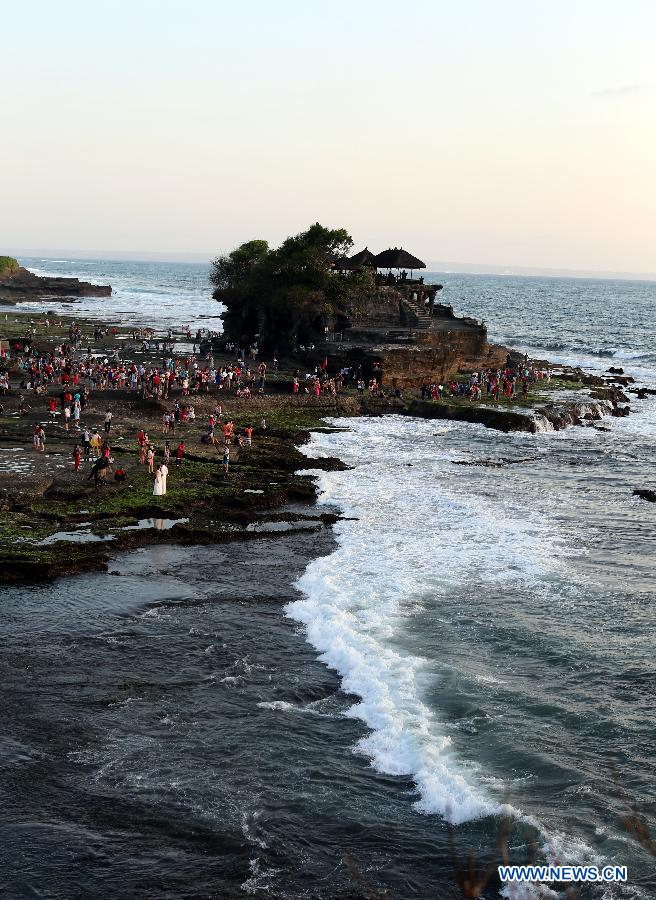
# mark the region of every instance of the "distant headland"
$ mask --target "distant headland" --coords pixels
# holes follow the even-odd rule
[[[95,297],[106,297],[111,295],[112,291],[111,285],[98,285],[81,281],[76,278],[48,276],[37,276],[19,264],[15,258],[8,256],[0,256],[0,302],[6,304],[14,304],[24,301],[54,298]]]

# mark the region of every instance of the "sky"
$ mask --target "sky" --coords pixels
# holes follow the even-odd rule
[[[656,4],[649,0],[532,0],[448,0],[300,2],[296,0],[238,3],[221,0],[115,0],[111,3],[25,0],[3,6],[0,28],[0,82],[3,86],[0,124],[0,251],[52,248],[57,251],[215,255],[255,237],[275,243],[315,222],[349,229],[357,249],[402,246],[426,260],[656,274]]]

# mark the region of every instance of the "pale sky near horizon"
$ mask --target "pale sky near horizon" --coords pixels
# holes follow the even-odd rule
[[[656,5],[652,2],[473,0],[454,2],[335,0],[330,5],[287,0],[238,4],[207,0],[114,0],[112,4],[29,1],[3,6],[0,29],[0,81],[4,87],[0,120],[0,248],[36,248],[214,254],[257,236],[275,243],[315,222],[349,229],[358,249],[402,245],[425,259],[488,264],[656,273]]]

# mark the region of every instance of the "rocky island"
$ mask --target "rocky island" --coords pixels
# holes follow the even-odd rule
[[[306,464],[299,447],[331,417],[395,414],[473,422],[502,431],[539,432],[572,426],[592,426],[605,415],[627,415],[630,378],[614,371],[603,377],[534,360],[488,342],[486,324],[456,316],[452,308],[435,302],[441,286],[407,274],[424,263],[398,248],[378,256],[402,268],[378,273],[379,257],[368,266],[367,251],[348,258],[349,237],[316,225],[272,251],[262,241],[252,241],[213,262],[214,297],[224,303],[223,332],[197,331],[193,345],[188,331],[128,328],[64,317],[11,312],[0,326],[0,581],[47,580],[84,570],[107,567],[117,554],[152,543],[203,544],[283,535],[291,529],[319,530],[331,519],[312,510],[317,489],[311,476],[297,474]],[[171,468],[166,491],[153,490],[154,467],[164,459]],[[24,271],[12,260],[0,283],[25,283]],[[314,467],[340,468],[339,459],[322,459]],[[181,465],[174,465],[181,442]]]
[[[15,304],[20,302],[54,298],[101,297],[111,296],[112,290],[111,285],[97,285],[74,278],[50,276],[37,276],[22,266],[12,257],[0,256],[0,304]]]

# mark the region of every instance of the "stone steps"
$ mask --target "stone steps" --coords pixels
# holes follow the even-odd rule
[[[424,306],[410,297],[404,298],[403,302],[412,310],[417,319],[417,325],[416,327],[422,330],[429,330],[431,323],[431,316],[426,311]]]

